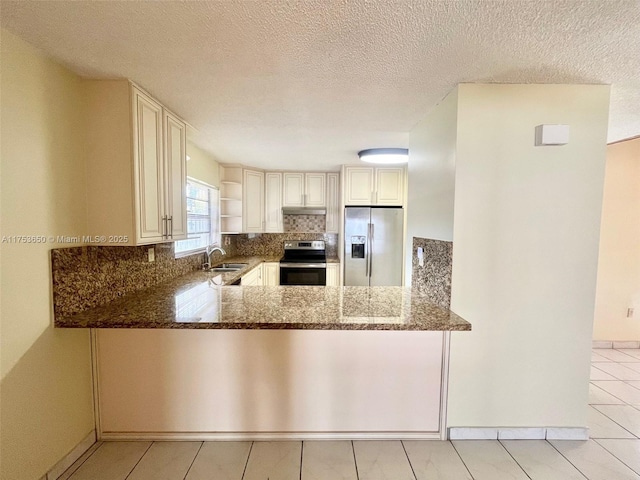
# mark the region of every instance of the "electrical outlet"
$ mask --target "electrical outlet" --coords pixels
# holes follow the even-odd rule
[[[632,318],[634,314],[634,308],[628,308],[627,311],[627,318]]]
[[[224,242],[224,246],[229,246],[230,244],[230,237],[226,236],[228,237],[225,237]]]
[[[150,262],[150,263],[155,261],[155,251],[153,247],[152,247],[148,249],[148,262]]]

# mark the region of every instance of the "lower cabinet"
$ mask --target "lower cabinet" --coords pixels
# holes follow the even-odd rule
[[[248,272],[248,273],[241,277],[241,286],[262,286],[262,263],[259,266]]]
[[[279,262],[266,262],[262,264],[262,285],[267,286],[279,286]]]
[[[326,286],[340,286],[340,263],[327,263],[326,278]]]

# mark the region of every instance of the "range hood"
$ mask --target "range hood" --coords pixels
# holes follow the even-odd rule
[[[283,207],[281,212],[285,215],[326,215],[326,208],[318,207]]]

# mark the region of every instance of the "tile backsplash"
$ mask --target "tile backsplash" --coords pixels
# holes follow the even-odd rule
[[[284,251],[284,242],[288,240],[324,240],[326,244],[327,255],[331,257],[336,257],[338,253],[337,234],[315,233],[306,233],[291,232],[287,233],[270,233],[229,235],[230,241],[229,247],[233,248],[236,255],[257,255],[276,256],[283,255]],[[223,248],[227,249],[228,247],[224,246],[225,242],[223,238]]]
[[[94,307],[108,303],[124,295],[156,285],[200,268],[204,260],[202,253],[174,259],[174,247],[172,243],[130,247],[87,246],[55,249],[51,250],[51,258],[54,313],[56,317],[72,315]],[[148,262],[148,248],[154,248],[155,262]],[[216,260],[217,253],[212,256],[212,262]]]
[[[431,302],[445,308],[449,308],[451,300],[451,285],[453,244],[452,242],[413,237],[412,260],[412,287],[417,289],[422,293],[428,296]],[[423,266],[419,265],[417,253],[418,246],[423,248],[424,256]]]
[[[289,214],[285,214],[283,217],[283,222],[284,232],[319,233],[324,233],[326,230],[326,215],[315,215],[297,214],[293,215]]]

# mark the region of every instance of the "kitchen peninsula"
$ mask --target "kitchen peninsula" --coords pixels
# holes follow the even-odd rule
[[[92,328],[97,431],[100,439],[231,439],[356,438],[442,438],[445,430],[445,417],[448,346],[451,330],[471,330],[471,325],[454,313],[430,303],[426,296],[414,289],[398,287],[249,287],[217,285],[223,278],[208,272],[196,271],[73,315],[56,318],[56,328]]]

